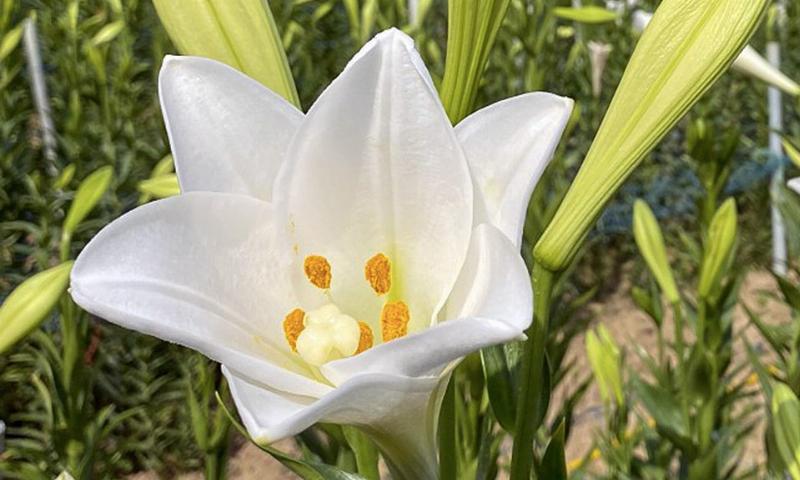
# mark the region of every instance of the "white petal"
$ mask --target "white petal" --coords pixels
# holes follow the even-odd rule
[[[770,85],[773,85],[790,95],[800,95],[800,86],[793,80],[788,77],[781,71],[771,64],[752,47],[747,45],[733,64],[733,68],[743,73],[758,79]]]
[[[787,186],[791,189],[799,194],[800,194],[800,177],[795,178],[791,179],[787,182]]]
[[[533,294],[529,272],[517,247],[497,228],[484,223],[475,228],[468,256],[454,288],[448,300],[446,312],[447,318],[482,317],[500,320],[519,332],[526,330],[532,321],[533,307]]]
[[[403,470],[407,478],[437,478],[435,431],[441,397],[447,378],[431,377],[418,378],[384,375],[365,375],[354,379],[318,400],[287,395],[267,389],[257,383],[249,382],[230,369],[222,367],[240,415],[251,437],[260,444],[267,444],[296,434],[319,422],[324,422],[365,427],[394,466]]]
[[[161,104],[182,191],[207,191],[243,194],[270,201],[276,175],[285,158],[291,140],[303,119],[303,114],[284,99],[252,79],[224,64],[206,58],[169,56],[164,60],[159,79]]]
[[[291,354],[282,332],[282,321],[286,313],[297,306],[286,272],[290,258],[288,247],[274,234],[273,209],[268,203],[246,196],[195,192],[152,203],[136,209],[108,225],[87,245],[76,261],[71,278],[71,293],[75,302],[91,313],[122,326],[190,347],[255,379],[290,392],[318,396],[330,391],[330,387],[307,377],[310,372]]]
[[[447,318],[451,319],[427,330],[379,345],[356,356],[328,363],[321,368],[323,375],[334,384],[339,384],[364,373],[375,372],[412,376],[436,374],[449,363],[481,348],[506,342],[522,335],[532,320],[533,299],[528,271],[518,251],[505,236],[494,227],[484,224],[475,229],[466,262],[447,305]]]
[[[473,176],[484,201],[490,221],[520,246],[525,216],[529,200],[535,186],[553,155],[572,111],[573,100],[546,93],[529,93],[496,103],[469,116],[456,127],[458,137],[464,147]]]
[[[395,289],[411,308],[411,331],[429,327],[453,285],[465,255],[472,226],[472,186],[468,168],[452,127],[433,88],[409,37],[394,29],[378,35],[356,57],[311,108],[290,149],[289,159],[276,185],[275,201],[281,211],[287,212],[289,227],[297,239],[299,259],[310,254],[325,255],[333,268],[332,297],[346,313],[376,326],[382,303],[364,279],[364,263],[379,251],[387,255],[393,263]]]

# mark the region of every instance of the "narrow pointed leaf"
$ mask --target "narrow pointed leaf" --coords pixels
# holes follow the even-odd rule
[[[791,142],[787,139],[785,137],[782,141],[782,143],[787,155],[794,165],[800,168],[800,150]]]
[[[113,175],[113,171],[112,167],[108,166],[99,169],[88,176],[79,186],[64,222],[63,229],[64,235],[68,237],[72,235],[77,227],[87,216],[100,200],[108,188]]]
[[[487,386],[487,391],[492,411],[500,424],[508,433],[513,433],[517,406],[511,366],[506,355],[504,346],[498,345],[481,350],[481,358]]]
[[[362,476],[344,471],[334,467],[314,461],[296,459],[278,450],[267,445],[261,445],[256,442],[250,437],[245,428],[230,411],[221,398],[218,391],[216,394],[218,404],[223,410],[233,425],[243,436],[260,449],[269,454],[287,468],[305,480],[367,480]]]
[[[565,455],[565,425],[563,419],[559,425],[548,446],[542,459],[542,463],[539,469],[539,478],[551,480],[566,480],[568,479]]]

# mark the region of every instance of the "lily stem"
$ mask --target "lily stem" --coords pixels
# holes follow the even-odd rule
[[[443,401],[440,414],[439,429],[439,451],[440,479],[453,479],[457,478],[456,437],[456,397],[455,393],[456,387],[456,374],[451,376]]]
[[[545,351],[548,332],[551,297],[554,285],[554,274],[536,262],[533,273],[534,303],[534,317],[532,326],[527,331],[527,338],[524,348],[520,374],[520,393],[516,416],[515,429],[516,433],[513,446],[510,476],[511,480],[529,480],[533,461],[533,439],[544,417],[545,402],[543,400],[543,390],[546,372]]]

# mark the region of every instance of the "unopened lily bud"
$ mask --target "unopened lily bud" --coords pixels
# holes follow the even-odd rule
[[[448,0],[448,38],[445,71],[441,89],[442,102],[452,122],[456,124],[470,113],[476,97],[480,80],[487,63],[488,57],[511,0]]]
[[[73,262],[69,261],[45,271],[39,273],[31,277],[18,286],[6,299],[0,307],[0,354],[6,350],[38,326],[52,310],[67,287]]]
[[[739,72],[750,76],[770,85],[777,87],[789,95],[796,96],[800,95],[800,85],[771,64],[752,47],[748,45],[740,54],[733,63],[732,67]],[[646,28],[653,16],[651,13],[639,10],[633,14],[633,29],[640,32]]]
[[[299,100],[284,48],[268,3],[262,0],[154,0],[157,12],[171,39],[182,54],[206,57],[222,62],[243,72],[299,107]]]
[[[706,241],[706,250],[702,265],[698,289],[698,293],[701,298],[707,298],[718,285],[724,274],[734,248],[737,232],[737,209],[734,199],[728,199],[716,212],[711,222]]]
[[[767,0],[742,1],[738,0],[664,0],[638,44],[598,133],[576,178],[552,221],[536,246],[534,253],[537,262],[550,271],[561,271],[568,266],[591,227],[609,200],[645,157],[723,73],[739,53],[754,32],[768,4]]]
[[[586,336],[586,351],[592,369],[599,386],[602,399],[606,403],[615,402],[618,406],[622,406],[624,402],[623,383],[621,369],[621,356],[618,346],[604,326],[600,325],[595,331],[589,331]]]
[[[773,386],[771,405],[771,429],[778,455],[793,479],[800,478],[800,402],[792,390],[784,384],[778,383]]]
[[[619,14],[611,10],[597,6],[585,6],[581,7],[557,7],[553,9],[553,14],[557,17],[564,19],[586,24],[600,24],[610,22],[616,20],[619,16]]]
[[[679,292],[670,267],[668,261],[662,233],[655,216],[647,204],[641,200],[636,200],[634,205],[633,226],[634,236],[638,247],[649,268],[668,301],[673,304],[680,300]]]

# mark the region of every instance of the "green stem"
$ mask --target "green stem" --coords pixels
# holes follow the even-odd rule
[[[554,274],[537,263],[534,267],[533,277],[534,297],[534,317],[532,326],[527,331],[527,340],[525,344],[520,374],[520,395],[517,410],[515,428],[516,434],[513,447],[510,476],[511,480],[529,480],[532,464],[532,452],[534,436],[540,425],[543,410],[542,393],[546,366],[545,359],[545,349],[548,332],[551,297],[554,285]]]
[[[223,480],[226,478],[227,448],[219,448],[205,454],[205,480]]]
[[[700,298],[698,305],[696,328],[696,341],[698,345],[703,346],[705,345],[705,338],[707,307],[705,298]]]
[[[439,427],[438,438],[439,436],[439,453],[440,475],[440,479],[453,479],[457,478],[456,443],[456,401],[455,388],[456,378],[453,374],[447,387],[440,412]]]
[[[684,360],[684,340],[683,335],[684,325],[684,321],[681,303],[678,301],[672,304],[673,309],[675,336],[675,346],[678,359],[678,368],[681,372],[681,367]]]

